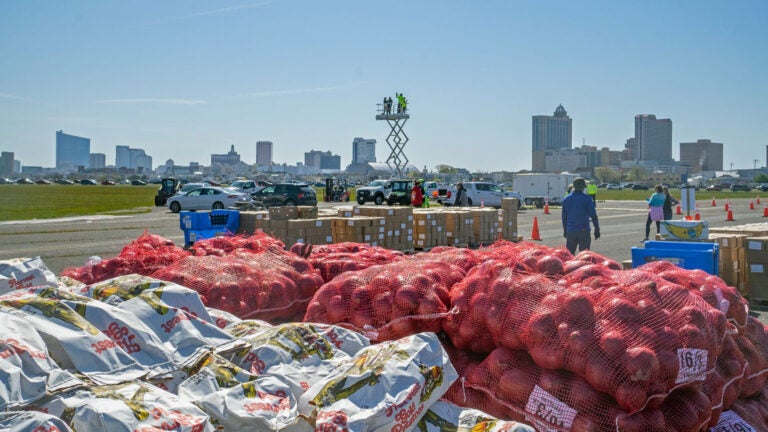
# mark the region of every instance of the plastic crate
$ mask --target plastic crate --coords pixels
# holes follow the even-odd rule
[[[184,234],[185,246],[189,247],[193,245],[196,241],[212,238],[218,235],[223,234],[227,234],[228,232],[226,229],[220,228],[219,229],[197,230],[184,230]]]
[[[194,212],[184,211],[180,213],[180,229],[185,230],[207,230],[224,228],[233,233],[237,231],[239,227],[239,217],[240,215],[238,210],[213,210],[209,212]]]
[[[713,275],[718,275],[719,249],[718,245],[713,243],[677,242],[667,241],[649,241],[644,243],[645,248],[632,247],[632,267],[634,268],[649,262],[662,260],[670,262],[681,268],[691,270],[698,269]]]

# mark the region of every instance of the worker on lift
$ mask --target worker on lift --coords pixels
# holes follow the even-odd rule
[[[402,92],[395,95],[397,95],[398,103],[398,113],[405,113],[407,108],[407,99],[403,96]]]

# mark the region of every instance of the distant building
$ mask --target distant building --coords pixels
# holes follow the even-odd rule
[[[341,170],[340,156],[334,155],[329,151],[324,152],[314,150],[305,153],[305,159],[304,166],[311,167],[322,170]]]
[[[680,143],[680,162],[688,164],[691,168],[692,172],[711,171],[723,171],[723,144],[713,142],[708,139],[699,139],[695,142]]]
[[[15,154],[12,152],[0,152],[0,176],[12,176],[14,173],[14,158]]]
[[[19,160],[14,160],[14,166],[13,173],[20,173],[22,168],[21,161]]]
[[[236,151],[235,153],[234,145],[232,145],[230,151],[226,154],[211,154],[211,165],[221,164],[222,165],[235,165],[240,163],[240,156]]]
[[[376,139],[365,139],[357,136],[353,141],[353,151],[352,162],[353,164],[371,162],[376,162],[375,150],[376,144]]]
[[[78,167],[89,168],[90,146],[90,139],[67,134],[60,130],[56,132],[56,168],[63,169],[75,169]]]
[[[652,114],[635,115],[635,137],[636,156],[638,161],[657,161],[661,163],[667,163],[672,161],[672,123],[670,119],[658,119]]]
[[[104,169],[106,166],[106,155],[102,153],[91,153],[89,156],[89,165],[90,169]]]
[[[567,149],[572,149],[572,121],[563,106],[559,105],[552,116],[548,116],[540,115],[532,117],[532,171],[546,171],[545,162],[545,152],[554,150]]]
[[[133,149],[127,146],[116,146],[116,154],[115,169],[131,169],[139,172],[152,171],[152,157],[146,154],[143,149]]]
[[[256,144],[256,166],[271,166],[273,161],[273,143],[270,141],[258,141]]]

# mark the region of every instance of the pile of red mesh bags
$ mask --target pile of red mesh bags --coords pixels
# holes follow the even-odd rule
[[[449,311],[449,289],[466,275],[461,268],[448,262],[436,260],[404,259],[393,263],[371,267],[363,270],[344,273],[322,286],[310,303],[303,321],[334,324],[360,331],[374,341],[391,340],[424,331],[440,332],[442,319]]]
[[[95,283],[123,275],[134,274],[148,275],[190,254],[182,248],[175,246],[172,241],[163,237],[146,232],[125,246],[117,257],[93,262],[78,268],[69,268],[62,271],[61,276],[66,276],[86,284]]]
[[[404,256],[402,252],[389,250],[385,248],[363,244],[345,242],[336,244],[312,246],[308,259],[315,269],[319,271],[324,281],[328,282],[340,274],[351,271],[361,270],[376,265],[387,264],[399,260]],[[306,245],[296,244],[290,249],[299,255],[307,253]]]

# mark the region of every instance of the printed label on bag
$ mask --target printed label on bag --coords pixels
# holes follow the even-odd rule
[[[679,365],[679,371],[675,382],[677,384],[695,381],[701,381],[705,379],[706,375],[706,370],[708,351],[706,350],[687,348],[682,348],[677,350],[677,353]]]
[[[755,432],[757,431],[735,412],[729,410],[721,413],[717,425],[710,429],[711,432]]]
[[[526,420],[536,425],[537,429],[546,431],[553,430],[570,429],[573,421],[577,413],[577,411],[536,385],[530,395],[526,407]]]

